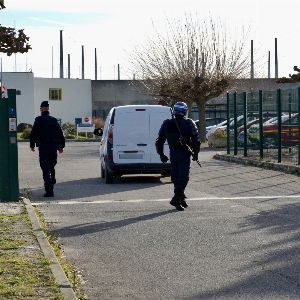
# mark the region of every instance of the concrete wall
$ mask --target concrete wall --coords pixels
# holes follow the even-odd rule
[[[232,93],[236,91],[237,93],[246,92],[250,92],[262,90],[265,91],[274,91],[280,88],[280,89],[284,90],[289,89],[295,89],[299,87],[300,86],[300,82],[298,83],[279,83],[275,82],[279,79],[270,78],[272,79],[258,78],[256,79],[240,79],[233,82],[232,82],[230,87],[228,90],[229,93]],[[208,104],[213,105],[217,105],[226,104],[227,100],[227,92],[223,93],[223,94],[216,98],[212,99],[208,101]]]
[[[108,111],[115,106],[137,104],[157,104],[157,102],[152,96],[148,95],[141,85],[137,81],[125,80],[92,80],[92,92],[93,114],[97,116],[104,116],[101,114]]]
[[[18,124],[21,123],[27,123],[32,124],[34,119],[34,78],[33,73],[28,73],[22,72],[18,73],[12,72],[4,72],[2,75],[3,80],[3,84],[9,89],[15,89],[21,91],[21,95],[17,95],[16,99],[17,113],[17,120]]]
[[[41,101],[48,100],[49,102],[51,115],[62,120],[62,124],[68,122],[75,123],[75,118],[77,117],[92,116],[92,108],[91,85],[91,80],[71,79],[34,78],[34,113],[36,117],[40,114],[39,109]],[[49,88],[62,88],[62,100],[49,100]]]

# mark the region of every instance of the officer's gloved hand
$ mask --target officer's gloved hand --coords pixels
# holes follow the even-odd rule
[[[192,156],[192,160],[195,161],[199,160],[198,159],[198,154],[193,154]]]
[[[169,159],[166,155],[162,154],[161,156],[160,154],[160,158],[163,163],[166,163]]]

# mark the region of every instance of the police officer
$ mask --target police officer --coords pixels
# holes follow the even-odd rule
[[[49,115],[49,105],[48,101],[43,101],[40,106],[41,116],[36,117],[33,125],[30,137],[30,147],[32,151],[35,151],[35,144],[39,149],[39,156],[40,166],[42,170],[44,183],[45,191],[44,197],[54,197],[53,187],[56,182],[55,173],[55,166],[57,163],[57,152],[62,153],[65,146],[65,139],[61,128],[58,123],[57,119]]]
[[[179,101],[173,106],[172,115],[172,119],[168,119],[164,121],[159,131],[158,137],[156,141],[156,148],[157,152],[160,156],[162,162],[165,163],[168,161],[168,157],[164,153],[163,149],[165,141],[167,140],[170,150],[171,174],[171,179],[174,185],[174,196],[170,202],[177,210],[182,211],[189,206],[188,205],[185,200],[186,197],[184,193],[186,187],[189,180],[190,162],[190,156],[194,161],[198,161],[198,154],[200,150],[200,140],[197,127],[193,120],[186,117],[188,109],[186,103]]]

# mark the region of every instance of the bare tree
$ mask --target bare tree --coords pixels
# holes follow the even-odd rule
[[[25,34],[23,29],[17,30],[15,28],[9,27],[5,27],[0,25],[0,52],[5,53],[9,56],[13,54],[14,53],[23,53],[28,52],[31,48],[32,47],[28,44],[29,38],[26,34]],[[6,8],[4,5],[4,0],[0,0],[0,10]]]
[[[280,78],[275,82],[280,83],[293,83],[300,82],[300,68],[299,70],[298,66],[295,66],[294,65],[293,70],[297,72],[296,74],[289,74],[289,78],[284,77]]]
[[[160,103],[168,105],[172,104],[172,102],[180,99],[186,102],[190,109],[193,103],[196,103],[199,111],[199,129],[201,141],[205,141],[205,106],[207,101],[220,95],[225,92],[230,85],[232,80],[243,77],[249,69],[249,53],[245,54],[246,36],[244,32],[237,40],[229,37],[224,27],[220,22],[216,22],[211,18],[207,21],[200,21],[187,14],[184,21],[172,21],[167,20],[168,28],[167,33],[164,34],[156,30],[156,36],[148,40],[146,44],[136,48],[132,56],[132,66],[137,78],[141,79],[147,88],[150,94],[158,98]]]

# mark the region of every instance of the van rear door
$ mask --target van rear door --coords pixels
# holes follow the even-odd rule
[[[150,163],[150,155],[148,147],[149,145],[149,122],[150,118],[149,111],[146,107],[142,106],[141,107],[135,106],[116,107],[115,116],[115,120],[113,134],[113,161],[118,164],[139,163]]]
[[[171,111],[169,107],[162,106],[162,107],[158,106],[157,107],[153,107],[153,111],[150,115],[150,140],[151,142],[149,143],[150,161],[152,163],[161,163],[160,157],[159,156],[156,151],[155,142],[158,136],[158,133],[161,126],[164,120],[171,118]],[[164,148],[164,152],[169,158],[169,148],[167,143],[165,143]]]

